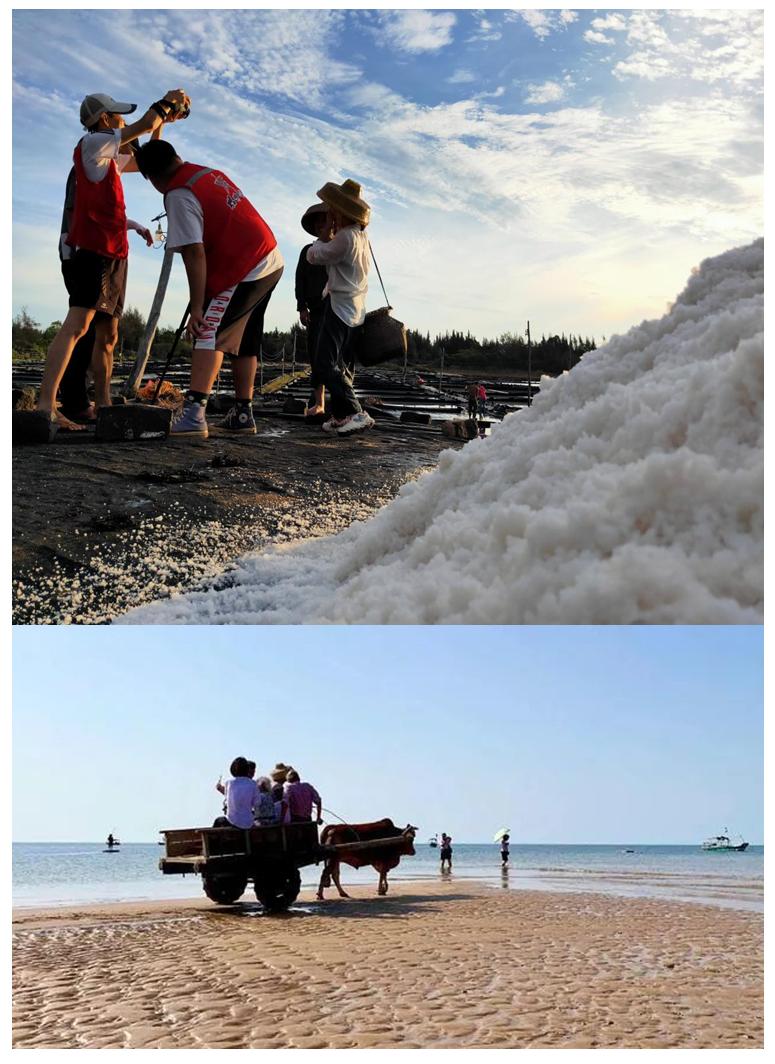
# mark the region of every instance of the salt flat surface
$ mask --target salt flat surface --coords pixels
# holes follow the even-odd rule
[[[581,623],[758,623],[762,620],[763,358],[763,240],[704,261],[663,318],[645,321],[586,357],[572,371],[555,380],[544,379],[533,408],[510,415],[487,438],[441,455],[437,469],[403,488],[398,497],[369,520],[356,523],[337,536],[246,555],[226,578],[199,590],[135,609],[120,619],[124,623]]]

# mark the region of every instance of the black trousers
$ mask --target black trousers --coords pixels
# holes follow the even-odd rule
[[[309,311],[309,323],[307,327],[307,347],[311,370],[310,379],[310,398],[313,399],[315,391],[324,382],[320,377],[316,367],[317,345],[324,312],[324,306],[317,309]]]
[[[354,373],[349,351],[355,329],[348,326],[337,316],[331,307],[330,301],[327,297],[324,303],[324,311],[317,341],[315,357],[315,368],[319,381],[327,387],[331,396],[331,414],[338,420],[360,412],[362,408],[355,395],[353,388]]]

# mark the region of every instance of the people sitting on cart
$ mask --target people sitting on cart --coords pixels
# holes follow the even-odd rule
[[[290,769],[287,774],[283,790],[284,799],[287,804],[291,822],[312,822],[313,804],[316,808],[316,823],[321,824],[322,801],[318,792],[310,783],[301,781],[299,773],[294,769]]]
[[[216,784],[216,790],[225,795],[225,816],[217,818],[213,826],[232,826],[244,829],[251,828],[254,822],[254,807],[257,797],[257,786],[253,778],[256,765],[243,757],[236,757],[230,765],[231,778],[224,784],[220,778]]]
[[[262,776],[256,781],[257,791],[254,806],[254,819],[256,824],[260,826],[268,826],[279,822],[279,818],[276,814],[274,800],[272,794],[272,782],[267,776]]]

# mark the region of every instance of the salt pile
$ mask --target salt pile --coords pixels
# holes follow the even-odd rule
[[[533,408],[510,415],[488,438],[442,454],[437,469],[408,486],[384,509],[336,536],[245,556],[220,584],[133,610],[124,623],[578,623],[758,623],[762,620],[763,360],[763,240],[704,261],[664,318],[644,322],[587,357],[569,373],[554,381],[545,380]]]

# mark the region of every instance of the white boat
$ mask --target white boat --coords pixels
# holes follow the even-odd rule
[[[432,848],[438,848],[438,836],[434,834],[429,840],[428,845]]]
[[[702,849],[706,851],[733,851],[742,852],[746,850],[749,844],[738,835],[736,839],[731,839],[727,833],[726,827],[723,834],[711,837],[703,841],[702,845]]]

